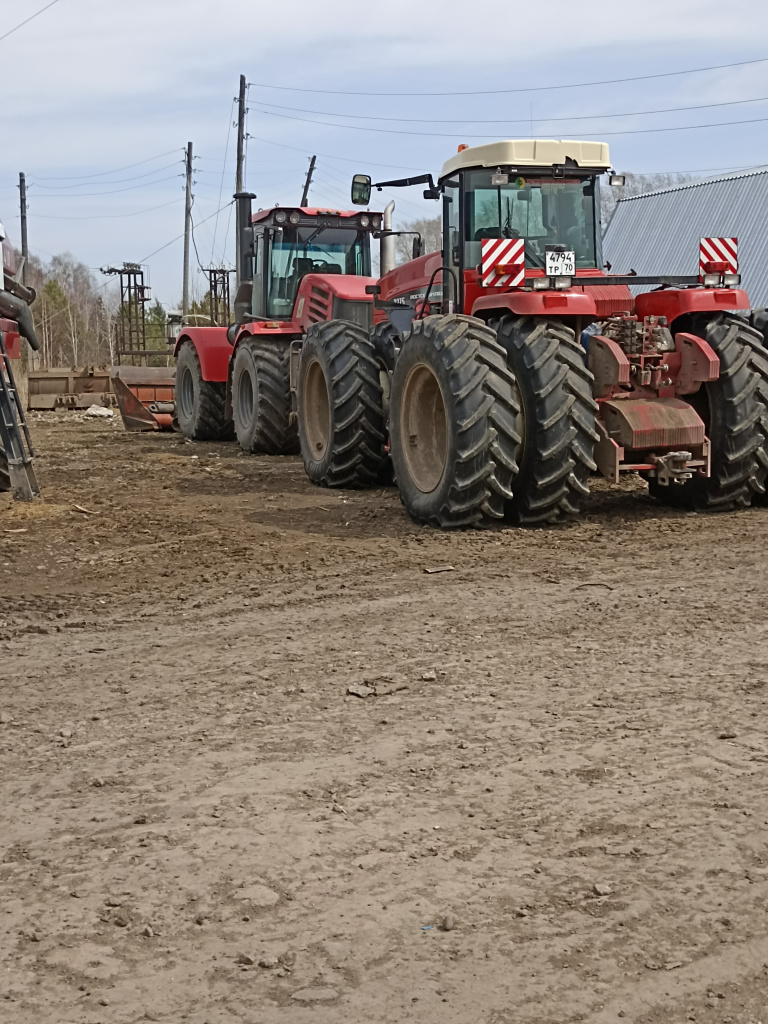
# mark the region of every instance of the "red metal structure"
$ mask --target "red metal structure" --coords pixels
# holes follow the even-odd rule
[[[443,201],[443,249],[389,271],[367,289],[374,301],[375,315],[347,312],[308,329],[294,373],[302,454],[309,477],[324,485],[365,486],[375,480],[385,446],[390,452],[402,499],[413,517],[444,527],[470,525],[492,516],[520,523],[553,522],[578,509],[596,469],[614,483],[623,471],[641,473],[658,499],[699,509],[743,508],[764,494],[768,467],[768,363],[760,334],[736,311],[749,309],[746,293],[738,287],[735,239],[702,239],[699,273],[685,278],[607,274],[602,267],[599,222],[599,178],[611,170],[607,144],[523,139],[458,150],[434,184],[431,175],[378,183],[380,188],[427,184],[426,197]],[[371,179],[359,174],[353,181],[353,202],[369,202]],[[655,288],[634,298],[629,285]]]
[[[0,223],[0,246],[2,250],[2,270],[0,274],[0,491],[12,491],[16,500],[31,500],[40,494],[33,465],[34,454],[22,404],[17,391],[11,360],[20,359],[22,338],[36,351],[39,347],[29,307],[35,298],[35,292],[16,279],[16,268],[13,250],[7,242],[4,229]]]

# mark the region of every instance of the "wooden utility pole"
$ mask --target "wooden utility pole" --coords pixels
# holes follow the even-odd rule
[[[302,207],[307,207],[309,189],[311,184],[316,162],[316,157],[314,154],[311,158],[300,205]]]
[[[21,283],[26,286],[28,277],[28,261],[29,257],[28,250],[27,223],[27,207],[25,174],[20,171],[19,178],[20,200],[21,236],[22,265],[21,272]]]
[[[237,139],[236,184],[235,191],[237,195],[243,192],[243,170],[244,158],[246,102],[246,75],[240,75],[240,80],[238,100]],[[236,230],[236,296],[240,283],[241,251],[241,231]]]
[[[189,311],[189,269],[192,201],[192,174],[193,146],[192,142],[188,142],[186,158],[186,187],[183,273],[182,317],[186,318]]]

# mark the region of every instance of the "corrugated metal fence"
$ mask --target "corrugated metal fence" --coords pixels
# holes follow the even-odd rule
[[[753,308],[768,306],[768,166],[732,175],[707,179],[620,200],[609,224],[603,242],[604,259],[612,264],[611,273],[626,273],[633,269],[640,274],[698,274],[699,239],[704,236],[738,237],[740,272]]]

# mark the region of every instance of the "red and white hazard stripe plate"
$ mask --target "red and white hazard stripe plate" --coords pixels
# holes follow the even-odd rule
[[[513,238],[515,239],[481,239],[481,281],[483,287],[521,286],[525,279],[524,257],[525,239]]]
[[[738,273],[738,267],[738,240],[734,237],[703,237],[700,241],[700,273],[706,273],[706,263],[726,263],[726,273]]]

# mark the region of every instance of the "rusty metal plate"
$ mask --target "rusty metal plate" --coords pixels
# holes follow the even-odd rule
[[[666,398],[649,400],[637,399],[615,400],[602,403],[602,415],[608,435],[619,445],[629,449],[681,448],[700,445],[705,442],[705,425],[691,405],[679,399]]]

